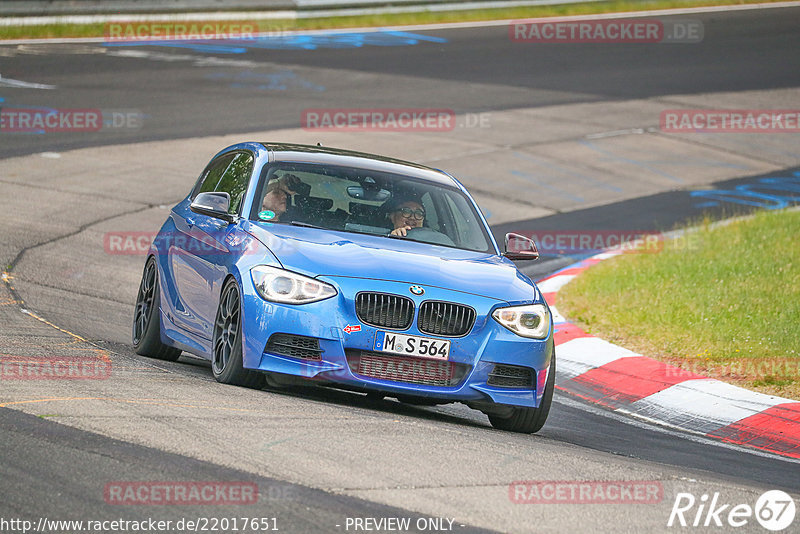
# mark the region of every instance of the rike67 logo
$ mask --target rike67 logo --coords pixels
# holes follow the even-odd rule
[[[783,491],[777,490],[771,490],[762,494],[757,500],[753,508],[748,504],[733,505],[721,501],[719,492],[715,492],[709,499],[709,494],[703,494],[698,500],[693,494],[682,492],[677,494],[667,523],[668,527],[678,526],[683,527],[742,527],[749,524],[753,518],[764,528],[770,531],[780,531],[785,529],[793,523],[796,511],[796,506],[792,497]]]

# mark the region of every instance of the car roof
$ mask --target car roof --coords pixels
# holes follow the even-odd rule
[[[336,165],[399,174],[435,183],[441,185],[458,188],[458,184],[453,177],[442,171],[407,161],[378,155],[328,147],[298,144],[278,143],[261,143],[269,152],[269,162],[289,162]]]

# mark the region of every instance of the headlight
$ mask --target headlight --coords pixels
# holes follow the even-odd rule
[[[544,339],[548,336],[550,327],[550,313],[548,307],[542,304],[529,305],[498,308],[493,312],[492,317],[502,325],[512,331],[521,336],[529,338]]]
[[[262,298],[268,301],[291,304],[301,304],[313,302],[329,298],[337,294],[336,289],[331,285],[321,281],[275,267],[261,265],[251,268],[251,275],[256,289]]]

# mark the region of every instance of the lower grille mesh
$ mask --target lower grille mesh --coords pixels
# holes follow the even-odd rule
[[[270,337],[264,351],[266,352],[296,358],[308,360],[320,361],[322,352],[319,346],[319,340],[315,338],[280,333],[276,333]]]
[[[489,385],[500,387],[529,388],[533,388],[533,377],[532,370],[528,368],[516,366],[496,364],[489,375],[487,383]]]
[[[464,379],[470,367],[469,365],[446,361],[439,361],[431,359],[387,355],[371,351],[347,350],[346,355],[351,372],[358,375],[390,381],[410,383],[433,386],[450,387],[456,386]]]

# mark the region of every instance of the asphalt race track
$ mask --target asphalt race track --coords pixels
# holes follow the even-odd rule
[[[198,520],[202,518],[265,518],[283,532],[404,531],[353,519],[409,518],[412,532],[669,532],[668,522],[677,494],[718,495],[721,503],[754,505],[761,494],[775,488],[800,496],[800,462],[629,419],[557,391],[547,425],[533,437],[493,431],[484,415],[457,404],[427,409],[331,389],[248,390],[216,384],[206,363],[185,355],[175,364],[138,357],[129,345],[131,316],[144,256],[108,247],[111,232],[154,232],[218,148],[243,140],[321,143],[406,158],[451,171],[473,192],[498,237],[509,231],[662,231],[709,213],[726,215],[795,205],[800,199],[800,139],[797,133],[665,133],[658,128],[661,111],[687,108],[796,109],[800,98],[800,7],[674,15],[703,24],[702,43],[537,44],[512,42],[507,26],[276,35],[263,40],[179,43],[17,43],[0,45],[0,108],[102,109],[104,122],[100,131],[0,131],[0,259],[5,267],[0,297],[0,357],[91,356],[111,364],[106,380],[0,381],[0,481],[0,531],[12,531],[1,520]],[[303,111],[324,108],[446,108],[458,118],[453,130],[429,132],[329,132],[303,128]],[[258,503],[171,506],[114,504],[108,486],[135,481],[237,481],[258,487]],[[637,481],[657,484],[662,493],[655,503],[529,504],[514,502],[514,481]],[[522,267],[537,279],[575,260],[549,250],[539,262]],[[713,531],[763,532],[753,517],[744,527],[709,527]]]
[[[56,92],[3,90],[4,105],[141,110],[146,116],[146,127],[139,129],[114,129],[91,135],[63,135],[4,139],[1,156],[124,142],[254,132],[299,126],[301,111],[309,107],[410,107],[453,108],[457,113],[480,112],[568,103],[609,102],[665,96],[796,88],[800,80],[796,10],[776,9],[676,17],[703,21],[705,35],[702,43],[661,45],[619,44],[609,45],[512,43],[506,26],[406,32],[372,46],[355,37],[334,42],[283,44],[268,49],[237,42],[230,46],[115,46],[107,50],[87,44],[3,47],[2,77],[58,85]]]

